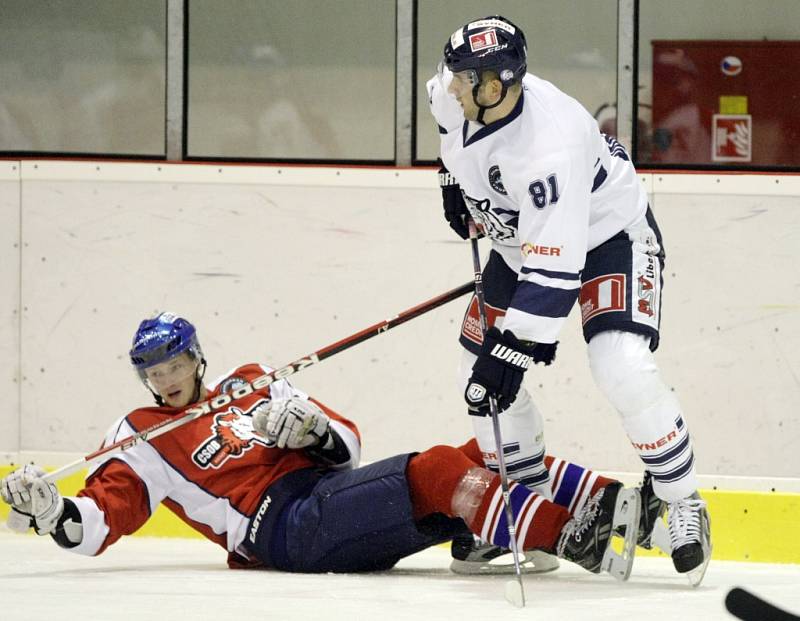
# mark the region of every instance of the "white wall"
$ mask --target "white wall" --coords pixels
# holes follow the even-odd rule
[[[0,414],[0,462],[36,457],[53,464],[93,450],[113,420],[149,399],[127,364],[126,352],[138,321],[160,309],[174,310],[196,322],[213,376],[247,360],[283,365],[471,279],[470,247],[456,238],[442,220],[434,171],[23,161],[20,187],[8,162],[0,182],[0,272],[4,285],[0,345],[3,363],[0,387],[9,395]],[[794,448],[800,440],[800,209],[800,177],[761,175],[663,175],[642,175],[651,191],[668,252],[660,365],[681,399],[696,445],[699,472],[710,475],[800,477],[800,458]],[[443,442],[458,443],[470,436],[470,424],[454,385],[459,349],[456,338],[466,299],[450,304],[302,372],[295,383],[360,423],[367,460]],[[577,316],[573,316],[563,333],[556,366],[531,370],[526,381],[546,415],[549,450],[600,469],[637,472],[641,468],[615,414],[591,382]],[[18,313],[20,259],[22,312],[20,360]],[[21,401],[16,400],[16,365],[21,364]]]
[[[19,341],[20,245],[20,164],[15,161],[0,161],[0,293],[0,357],[0,392],[3,396],[3,404],[0,408],[0,451],[4,448],[19,449],[19,406]]]

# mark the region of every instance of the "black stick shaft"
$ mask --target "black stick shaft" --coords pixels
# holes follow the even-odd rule
[[[507,522],[511,549],[514,561],[515,572],[522,599],[521,605],[525,606],[525,600],[520,563],[520,553],[516,534],[515,519],[510,501],[510,487],[504,457],[502,435],[500,430],[499,415],[496,399],[490,395],[489,404],[495,442],[505,515]],[[474,289],[478,304],[481,330],[484,335],[488,329],[488,324],[482,280],[482,273],[478,242],[477,230],[474,222],[471,218],[468,222],[474,272]]]
[[[734,587],[727,595],[725,601],[726,609],[732,614],[743,621],[800,621],[800,617],[777,607],[771,604],[742,588]]]

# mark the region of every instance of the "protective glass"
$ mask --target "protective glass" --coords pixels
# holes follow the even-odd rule
[[[148,368],[144,370],[145,379],[151,386],[154,390],[158,391],[181,382],[194,374],[197,368],[197,362],[186,356],[182,355],[174,359],[166,361]]]

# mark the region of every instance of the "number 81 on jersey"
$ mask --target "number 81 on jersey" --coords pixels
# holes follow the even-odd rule
[[[528,187],[528,192],[531,197],[533,205],[538,209],[542,209],[549,204],[556,204],[559,198],[559,194],[557,178],[555,174],[550,174],[545,181],[540,179],[530,183]]]

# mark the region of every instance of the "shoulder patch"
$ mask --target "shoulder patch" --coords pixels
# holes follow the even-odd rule
[[[488,172],[488,180],[491,187],[497,192],[503,195],[507,195],[507,192],[502,181],[500,170],[498,165],[493,165]]]
[[[232,376],[225,379],[220,385],[220,394],[226,393],[235,390],[244,386],[248,383],[245,379],[237,376]]]

